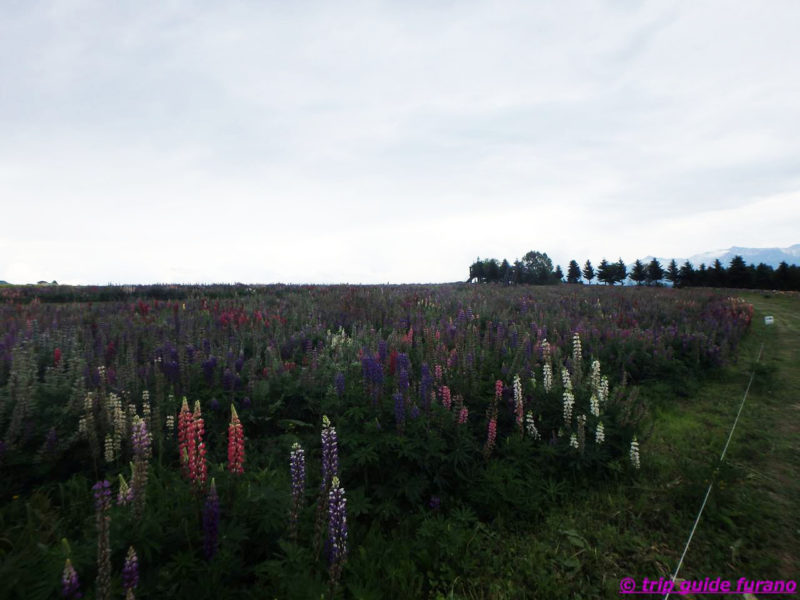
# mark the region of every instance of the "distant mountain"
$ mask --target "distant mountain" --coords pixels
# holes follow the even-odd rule
[[[728,267],[732,258],[737,255],[742,256],[746,264],[757,265],[762,262],[776,269],[783,260],[789,265],[800,264],[800,243],[784,248],[760,248],[734,247],[701,253],[685,258],[674,257],[679,267],[687,260],[696,268],[703,264],[710,267],[718,258],[724,267]],[[666,268],[672,258],[658,257],[659,262]],[[653,257],[649,256],[641,260],[647,264]]]
[[[790,265],[800,263],[800,243],[784,248],[760,248],[732,247],[728,249],[706,252],[692,256],[688,259],[693,265],[698,266],[702,263],[710,266],[717,258],[726,268],[733,257],[737,255],[742,256],[746,264],[755,264],[764,263],[776,268],[784,261]]]

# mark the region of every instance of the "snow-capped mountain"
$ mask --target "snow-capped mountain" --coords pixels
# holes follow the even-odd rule
[[[693,255],[687,258],[674,258],[679,267],[687,260],[696,268],[703,264],[710,267],[718,258],[723,266],[727,267],[734,256],[741,255],[747,265],[764,263],[776,269],[783,260],[789,265],[800,264],[800,243],[784,248],[751,248],[734,246],[730,248],[710,251]],[[673,257],[666,258],[658,257],[659,261],[665,268]],[[645,259],[641,259],[645,264],[651,260],[653,256],[649,256]]]

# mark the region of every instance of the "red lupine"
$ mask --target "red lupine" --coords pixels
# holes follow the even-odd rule
[[[195,464],[196,442],[194,431],[194,424],[191,411],[189,410],[187,398],[184,397],[178,420],[178,431],[179,453],[182,471],[185,477],[192,479],[192,475],[193,465]]]
[[[245,456],[244,443],[243,427],[233,404],[231,407],[231,419],[228,430],[228,470],[232,473],[240,474],[244,473],[243,464]]]
[[[196,401],[194,407],[194,412],[192,416],[194,425],[194,434],[196,449],[194,465],[192,471],[192,479],[195,484],[202,488],[206,482],[207,476],[206,449],[203,439],[204,431],[204,422],[202,418],[200,403]]]

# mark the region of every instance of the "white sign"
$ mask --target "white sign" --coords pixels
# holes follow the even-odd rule
[[[772,316],[765,316],[764,319],[765,325],[773,325],[774,321],[774,317]]]

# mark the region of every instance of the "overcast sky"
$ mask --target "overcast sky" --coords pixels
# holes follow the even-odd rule
[[[786,246],[800,242],[800,6],[797,0],[648,2],[629,0],[561,2],[438,1],[348,2],[61,1],[1,0],[0,9],[0,278],[16,283],[55,279],[63,283],[227,282],[432,282],[464,280],[475,257],[519,258],[530,249],[546,252],[565,268],[569,260],[686,256],[727,246]]]

